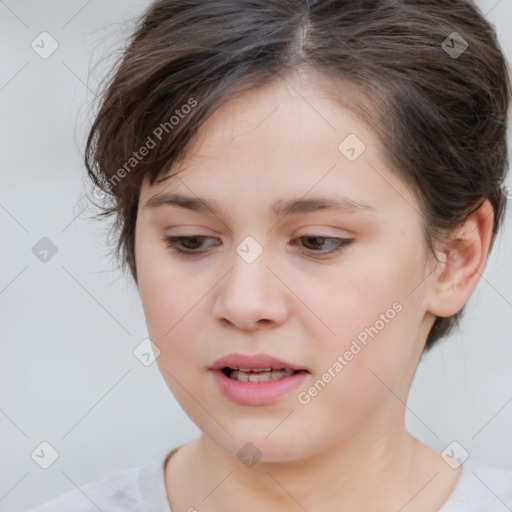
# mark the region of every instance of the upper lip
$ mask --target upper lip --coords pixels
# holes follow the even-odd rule
[[[268,368],[275,369],[282,369],[287,368],[298,371],[301,370],[307,371],[306,369],[297,365],[266,354],[249,354],[231,353],[216,360],[213,364],[211,368],[217,370],[227,367],[231,368],[254,369],[264,369]]]

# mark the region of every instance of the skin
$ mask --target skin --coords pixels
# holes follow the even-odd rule
[[[141,187],[135,244],[138,286],[150,337],[159,350],[158,365],[172,393],[201,432],[200,438],[182,446],[165,465],[166,490],[173,511],[197,511],[368,510],[435,511],[446,501],[461,472],[448,466],[438,453],[409,434],[404,425],[405,403],[426,339],[436,315],[449,317],[461,309],[476,285],[486,261],[493,220],[493,209],[488,201],[454,233],[454,244],[438,252],[439,263],[428,253],[421,229],[419,206],[412,191],[394,175],[371,128],[351,112],[328,98],[314,77],[296,71],[284,79],[229,99],[203,124],[186,159],[172,172],[177,174],[150,187],[146,179]],[[269,405],[238,405],[221,394],[208,367],[218,358],[232,352],[270,354],[309,369],[305,383]],[[273,218],[269,207],[275,200],[330,195],[335,191],[374,207],[373,214],[324,211]],[[397,302],[403,309],[306,405],[296,398],[324,374],[364,328],[372,325]],[[175,206],[144,208],[147,200],[165,190],[219,201],[222,212],[194,212]],[[173,253],[162,238],[169,236],[210,236],[200,245],[184,245],[205,253],[190,259]],[[337,147],[352,132],[365,144],[366,150],[351,163]],[[264,251],[249,265],[235,250],[248,235],[255,238]],[[249,469],[235,455],[249,441],[262,453],[260,461]],[[354,239],[351,244],[329,255],[333,242],[298,238],[306,235]]]

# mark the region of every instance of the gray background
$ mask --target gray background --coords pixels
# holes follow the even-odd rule
[[[83,194],[91,190],[81,161],[85,135],[93,114],[89,107],[98,83],[132,26],[131,21],[148,5],[148,1],[50,0],[0,0],[0,230],[2,237],[0,248],[0,511],[24,510],[117,470],[139,464],[159,449],[175,447],[198,436],[198,431],[173,398],[155,364],[144,366],[132,352],[148,334],[136,288],[116,270],[109,256],[105,223],[91,219],[92,208]],[[470,300],[462,328],[422,359],[410,394],[406,419],[409,431],[440,451],[455,440],[476,460],[512,471],[512,373],[511,369],[512,261],[512,212],[508,208],[505,227],[478,286]],[[477,2],[496,28],[508,60],[512,54],[512,0],[487,0]],[[30,456],[45,440],[58,451],[58,459],[47,469],[42,469]],[[45,30],[59,43],[56,52],[43,60],[30,45]],[[45,236],[57,247],[57,253],[44,264],[31,250]]]

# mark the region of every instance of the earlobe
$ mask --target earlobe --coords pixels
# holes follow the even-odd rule
[[[489,201],[485,200],[481,207],[470,216],[463,225],[452,234],[451,239],[441,254],[436,269],[431,275],[428,310],[432,314],[441,317],[448,317],[457,313],[466,303],[477,284],[485,268],[492,232],[494,220],[494,211]]]

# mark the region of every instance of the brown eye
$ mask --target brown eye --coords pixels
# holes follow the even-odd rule
[[[327,256],[340,251],[345,247],[352,243],[354,239],[347,239],[332,237],[327,237],[311,235],[307,235],[297,239],[301,241],[301,247],[305,248],[305,252],[313,253],[317,257]],[[203,242],[212,237],[196,235],[198,236],[166,236],[163,240],[168,248],[175,253],[180,255],[192,257],[200,255],[207,252],[207,249],[204,249]]]
[[[202,242],[206,239],[212,238],[205,236],[179,236],[181,237],[166,236],[163,240],[168,248],[174,252],[180,254],[192,256],[197,255],[206,251],[202,250],[196,250],[200,247],[202,247]]]
[[[307,235],[299,238],[302,242],[302,246],[312,253],[317,253],[320,255],[326,255],[337,252],[341,250],[353,242],[353,239],[347,239],[332,237],[327,237],[311,235]],[[332,242],[327,245],[330,249],[325,250],[326,244],[325,245],[326,240]]]

